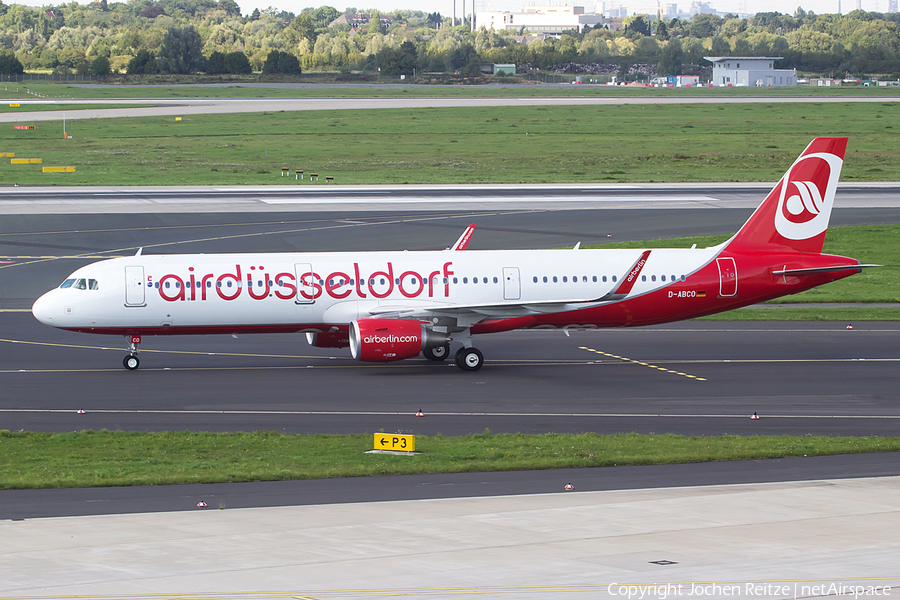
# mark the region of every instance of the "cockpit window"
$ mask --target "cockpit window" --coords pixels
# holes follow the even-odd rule
[[[87,289],[86,279],[79,279],[74,283],[73,287],[76,289],[83,290]]]
[[[71,287],[76,280],[74,279],[66,279],[60,286],[61,290],[63,288],[67,288]]]
[[[99,285],[97,280],[95,279],[88,279],[88,288],[91,290],[97,290],[99,289]]]

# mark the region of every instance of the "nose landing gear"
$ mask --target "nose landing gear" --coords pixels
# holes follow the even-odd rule
[[[123,360],[123,366],[129,370],[134,370],[138,368],[140,364],[140,361],[137,355],[139,346],[141,342],[141,336],[137,334],[134,334],[130,336],[126,336],[126,340],[130,341],[129,353]]]

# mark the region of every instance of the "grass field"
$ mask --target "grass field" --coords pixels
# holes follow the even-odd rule
[[[811,139],[823,135],[847,135],[851,137],[842,177],[844,181],[900,181],[900,123],[900,102],[859,103],[638,106],[633,105],[294,112],[186,116],[177,122],[171,117],[68,121],[67,128],[74,139],[61,141],[62,121],[37,123],[35,130],[0,129],[0,152],[15,152],[17,157],[42,158],[45,166],[76,166],[76,173],[43,174],[40,165],[0,165],[0,184],[161,185],[285,184],[281,167],[320,173],[320,183],[298,182],[298,185],[325,185],[323,176],[332,176],[338,184],[614,182],[776,181]]]
[[[234,433],[202,433],[180,432],[148,433],[131,432],[17,433],[0,430],[0,489],[46,488],[255,481],[447,472],[470,472],[681,463],[889,451],[900,451],[900,438],[752,436],[687,437],[674,435],[596,434],[563,435],[485,434],[456,437],[416,436],[417,455],[403,456],[364,453],[373,447],[372,435],[295,435],[270,432]]]

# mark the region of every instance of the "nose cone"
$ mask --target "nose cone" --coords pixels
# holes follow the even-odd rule
[[[54,326],[55,324],[54,319],[59,317],[61,309],[59,304],[56,300],[56,290],[52,290],[43,295],[35,301],[32,307],[32,313],[37,320],[44,324]]]

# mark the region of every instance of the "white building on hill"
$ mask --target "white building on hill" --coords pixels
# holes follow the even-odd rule
[[[523,8],[521,12],[497,11],[488,11],[476,12],[475,22],[477,27],[483,27],[500,32],[516,33],[524,29],[528,33],[561,33],[567,31],[582,31],[585,25],[593,26],[603,22],[603,17],[599,14],[586,14],[583,6],[529,6]]]

